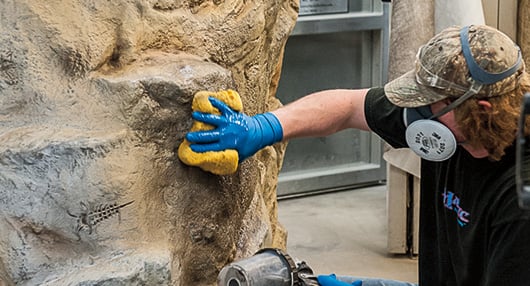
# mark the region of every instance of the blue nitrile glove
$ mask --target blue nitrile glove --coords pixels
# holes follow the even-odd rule
[[[222,113],[219,115],[194,111],[191,116],[196,120],[215,126],[215,129],[202,131],[191,132],[186,135],[186,139],[191,142],[190,148],[195,152],[220,151],[228,149],[234,149],[238,151],[239,157],[239,162],[241,162],[261,149],[266,146],[271,145],[282,140],[283,136],[283,129],[278,119],[271,113],[260,114],[253,116],[249,116],[241,112],[237,112],[233,110],[223,102],[213,97],[209,97],[210,103]]]
[[[328,275],[321,275],[317,276],[317,278],[319,285],[324,286],[362,286],[362,281],[360,280],[355,281],[350,284],[350,283],[343,282],[336,279],[336,275],[335,274],[332,274]]]

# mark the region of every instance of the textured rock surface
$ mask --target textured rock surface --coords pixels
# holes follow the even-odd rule
[[[251,254],[263,246],[285,247],[285,233],[277,221],[275,188],[284,148],[281,144],[267,148],[243,163],[234,176],[216,176],[184,165],[177,159],[176,149],[191,126],[191,99],[198,90],[236,89],[240,94],[247,113],[252,114],[275,108],[281,104],[274,97],[285,42],[296,20],[298,1],[191,0],[65,1],[7,0],[0,4],[0,285],[213,285],[221,267],[234,259]],[[110,211],[101,221],[91,215],[105,209]],[[113,206],[134,202],[117,210]]]
[[[389,80],[392,80],[414,68],[414,64],[416,53],[419,47],[428,41],[434,34],[434,1],[430,0],[396,0],[392,2],[392,19],[389,61]]]

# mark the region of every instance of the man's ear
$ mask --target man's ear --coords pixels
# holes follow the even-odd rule
[[[483,107],[483,108],[487,110],[491,110],[492,106],[490,102],[486,100],[478,100],[478,104]]]

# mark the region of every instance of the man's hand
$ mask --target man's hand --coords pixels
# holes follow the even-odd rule
[[[322,286],[362,286],[362,281],[360,280],[355,281],[350,284],[350,283],[343,282],[336,279],[336,275],[335,274],[331,274],[329,275],[321,275],[317,276],[318,283]]]
[[[212,130],[191,132],[186,135],[186,139],[192,143],[190,147],[194,152],[221,151],[227,149],[234,149],[238,151],[239,157],[239,162],[241,162],[261,149],[266,146],[271,145],[282,140],[283,136],[283,129],[278,119],[271,113],[260,114],[253,116],[249,116],[241,112],[237,112],[233,110],[221,101],[212,97],[208,97],[211,104],[221,112],[221,115],[209,114],[211,113],[193,112],[192,115],[193,119],[212,125],[216,128]]]

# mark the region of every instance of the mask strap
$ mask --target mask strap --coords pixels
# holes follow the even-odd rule
[[[478,82],[482,84],[492,84],[496,82],[500,81],[510,76],[516,72],[522,62],[522,57],[520,49],[517,46],[518,52],[518,57],[516,62],[514,65],[503,72],[499,73],[492,73],[488,72],[479,66],[473,57],[471,52],[469,40],[469,26],[464,26],[460,31],[460,39],[462,47],[463,54],[465,58],[468,68],[473,79]]]
[[[474,81],[473,80],[472,84],[466,93],[465,93],[457,99],[446,106],[441,110],[435,114],[430,117],[429,119],[433,119],[441,116],[447,113],[452,110],[458,106],[466,100],[470,98],[474,95],[479,93],[483,85]]]

